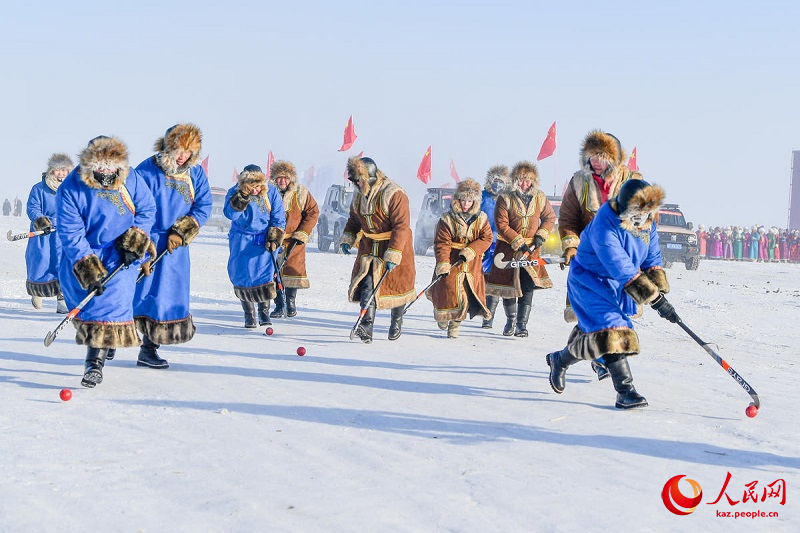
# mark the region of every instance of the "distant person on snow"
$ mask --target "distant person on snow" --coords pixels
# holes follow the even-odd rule
[[[281,279],[284,289],[284,294],[278,294],[275,299],[276,308],[269,316],[275,318],[283,316],[284,296],[286,303],[286,317],[293,317],[297,315],[296,298],[298,289],[308,289],[310,285],[306,269],[306,246],[319,217],[319,208],[316,201],[306,187],[298,183],[296,170],[293,164],[287,161],[274,161],[270,171],[270,183],[276,187],[282,198],[286,219],[285,231],[287,236],[278,258],[278,266],[289,253],[281,273]]]
[[[460,323],[468,316],[482,315],[484,320],[491,319],[491,313],[485,304],[485,281],[483,276],[481,258],[492,242],[492,232],[486,213],[480,210],[481,186],[475,180],[468,179],[457,184],[453,197],[450,209],[442,215],[437,225],[434,241],[434,253],[436,260],[433,279],[441,275],[446,275],[427,291],[427,297],[433,303],[435,320],[440,329],[446,329],[448,338],[458,337]],[[462,262],[456,267],[451,266],[459,260]]]
[[[275,185],[268,184],[265,174],[259,166],[252,164],[246,166],[238,177],[238,183],[227,191],[223,214],[233,222],[228,235],[230,253],[227,267],[229,278],[233,285],[235,295],[240,299],[245,317],[245,328],[257,327],[255,304],[258,304],[258,325],[272,324],[269,318],[269,302],[277,296],[275,277],[274,256],[284,241],[286,218],[282,199]]]
[[[49,232],[37,237],[28,239],[26,250],[26,261],[27,273],[26,288],[34,308],[39,310],[42,306],[42,297],[57,297],[57,312],[63,314],[69,312],[61,290],[58,278],[59,264],[61,260],[61,242],[55,234],[57,216],[56,194],[59,187],[74,166],[69,156],[63,153],[56,153],[49,158],[46,171],[42,175],[41,180],[33,186],[29,194],[27,204],[27,214],[31,222],[30,231],[44,231]]]
[[[650,304],[665,319],[676,322],[678,317],[671,305],[662,297],[670,290],[666,274],[663,269],[657,231],[654,222],[665,195],[663,189],[642,180],[630,180],[622,186],[618,195],[602,206],[584,231],[568,275],[567,292],[578,321],[562,350],[548,354],[546,360],[550,368],[550,385],[557,394],[564,393],[567,368],[583,359],[591,361],[603,357],[617,393],[616,407],[620,409],[647,407],[647,400],[635,390],[627,358],[640,352],[639,340],[630,317],[638,305]]]
[[[3,206],[3,216],[10,216],[11,212],[11,203],[7,197],[4,201]]]
[[[495,165],[488,170],[481,197],[480,210],[486,214],[493,234],[492,244],[483,256],[482,265],[485,280],[491,270],[497,238],[497,230],[495,226],[494,218],[497,196],[509,185],[509,170],[507,166],[503,165]],[[489,318],[484,318],[481,328],[492,329],[494,316],[500,298],[486,294],[486,306],[490,312]]]
[[[356,332],[359,338],[365,343],[371,343],[376,309],[391,309],[391,322],[388,335],[388,340],[396,340],[401,336],[404,306],[415,298],[415,278],[416,274],[408,197],[402,188],[383,174],[371,158],[351,157],[347,164],[348,180],[355,184],[357,189],[351,204],[349,217],[339,244],[343,254],[349,254],[360,231],[362,235],[352,271],[348,294],[349,301],[360,303],[367,311]],[[371,298],[376,286],[384,272],[388,272],[375,297]]]
[[[17,216],[17,217],[21,216],[22,210],[22,202],[17,196],[14,201],[14,207],[13,216]]]
[[[133,301],[138,268],[124,268],[104,285],[104,278],[121,265],[131,266],[144,259],[149,251],[151,258],[156,252],[148,236],[154,221],[156,209],[153,197],[145,183],[129,165],[127,146],[120,139],[101,136],[91,140],[79,157],[79,165],[67,177],[58,189],[57,204],[58,235],[62,244],[62,259],[59,270],[59,280],[68,305],[72,309],[93,289],[96,295],[81,311],[73,321],[76,331],[76,343],[87,346],[85,371],[81,385],[91,388],[102,382],[104,361],[113,359],[118,348],[140,346],[133,315]]]
[[[151,271],[152,258],[142,264],[141,271],[146,277],[136,285],[136,295],[134,301],[134,316],[143,341],[137,360],[138,366],[160,369],[168,368],[168,362],[157,353],[159,346],[185,343],[193,339],[195,328],[190,310],[190,261],[189,246],[211,215],[212,199],[207,176],[199,163],[202,145],[202,133],[194,124],[178,124],[170,128],[155,143],[156,154],[143,161],[136,169],[152,193],[156,204],[156,216],[150,235],[158,254],[166,250],[170,255],[162,258]]]

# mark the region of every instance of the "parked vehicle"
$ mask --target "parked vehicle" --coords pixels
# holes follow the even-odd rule
[[[664,268],[670,268],[674,262],[683,262],[687,270],[697,270],[700,259],[697,237],[692,228],[692,223],[687,223],[682,212],[677,204],[664,204],[658,215],[657,229]]]
[[[328,189],[323,203],[320,209],[320,214],[317,225],[317,237],[319,251],[327,252],[334,245],[334,253],[339,251],[337,245],[340,239],[349,216],[349,209],[355,192],[350,186],[340,185],[331,185]]]
[[[454,188],[428,188],[421,207],[414,230],[414,250],[416,255],[425,255],[427,251],[433,244],[437,224],[442,214],[450,208],[453,194],[455,190]]]
[[[229,231],[232,222],[224,216],[223,211],[225,199],[227,192],[224,188],[211,186],[210,188],[212,196],[212,211],[209,219],[206,224],[207,227],[215,227],[220,231]]]

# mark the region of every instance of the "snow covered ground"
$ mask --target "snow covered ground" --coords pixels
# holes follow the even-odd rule
[[[25,292],[24,243],[3,241],[0,257],[0,309],[3,331],[0,341],[0,531],[250,532],[257,531],[443,531],[466,532],[598,531],[799,531],[800,448],[794,407],[799,398],[797,352],[800,340],[800,265],[703,261],[698,271],[670,268],[671,300],[687,325],[706,341],[718,344],[720,354],[759,392],[763,406],[756,419],[744,417],[750,397],[681,329],[649,312],[636,324],[644,351],[631,362],[637,388],[651,402],[647,409],[630,412],[616,411],[611,381],[596,382],[587,362],[571,367],[563,396],[550,391],[545,353],[562,347],[571,328],[561,320],[567,273],[549,268],[556,288],[535,293],[529,339],[502,338],[502,316],[491,332],[480,329],[479,319],[464,323],[460,338],[451,340],[435,327],[429,302],[423,298],[410,309],[401,339],[387,341],[389,312],[379,312],[372,346],[347,338],[359,310],[345,298],[353,258],[313,251],[308,258],[312,289],[298,293],[299,316],[274,323],[274,336],[243,328],[242,311],[226,275],[227,243],[224,233],[206,229],[192,246],[192,301],[197,334],[191,343],[161,349],[171,366],[165,371],[135,367],[136,349],[124,349],[106,367],[104,383],[91,391],[79,387],[85,348],[75,344],[72,325],[47,349],[41,341],[61,320],[52,299],[34,311]],[[680,517],[667,510],[660,494],[667,480],[681,474],[702,486],[703,499],[694,513]],[[430,279],[433,257],[416,257],[420,290]],[[0,233],[26,231],[26,219],[2,217]],[[761,498],[765,487],[782,478],[789,496]],[[733,518],[735,512],[779,513],[777,517]],[[741,501],[753,481],[758,502]],[[60,389],[72,388],[72,401],[59,400]],[[727,496],[715,503],[730,472]],[[686,480],[678,485],[683,495],[693,496]],[[295,354],[299,345],[308,349],[304,358]]]

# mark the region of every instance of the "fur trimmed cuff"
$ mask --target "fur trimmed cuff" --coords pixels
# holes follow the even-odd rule
[[[402,252],[394,249],[388,248],[382,257],[385,262],[391,262],[397,265],[401,264],[402,258]]]
[[[309,239],[309,235],[306,233],[302,231],[295,231],[291,236],[291,238],[304,244],[307,244]]]
[[[284,229],[277,227],[272,227],[268,228],[267,235],[267,242],[275,242],[279,247],[283,242],[285,234]]]
[[[238,191],[232,195],[230,199],[230,204],[233,209],[238,212],[244,211],[247,207],[250,201],[249,195],[246,196],[241,193],[241,191]]]
[[[644,272],[647,277],[655,284],[658,289],[660,293],[665,294],[669,293],[670,288],[666,273],[661,267],[655,267],[648,269]]]
[[[647,276],[640,273],[624,286],[625,291],[633,298],[635,302],[642,305],[651,303],[654,299],[660,295],[658,287]]]
[[[36,218],[33,223],[33,227],[34,231],[40,231],[52,228],[52,223],[50,219],[45,216]]]
[[[353,233],[345,232],[340,239],[338,246],[339,247],[343,244],[347,244],[352,247],[356,241],[356,237]]]
[[[73,268],[73,272],[76,278],[79,282],[82,288],[86,290],[91,283],[102,280],[108,273],[98,256],[94,254],[90,254],[76,262]]]
[[[474,260],[476,256],[476,252],[470,247],[464,247],[459,253],[460,256],[464,258],[464,262],[468,263]]]
[[[512,249],[512,250],[517,251],[524,243],[525,245],[525,240],[521,235],[517,235],[511,242],[510,245]]]
[[[434,273],[434,276],[438,276],[444,274],[448,274],[451,270],[451,264],[446,262],[438,263],[437,262]]]
[[[550,234],[548,230],[544,228],[540,228],[540,229],[536,231],[535,235],[542,237],[545,241],[546,242]]]
[[[574,235],[570,235],[562,238],[562,251],[565,251],[569,248],[577,248],[580,243],[580,238]]]
[[[184,246],[188,246],[200,232],[200,226],[198,223],[193,217],[186,215],[177,219],[170,229],[170,231],[178,235],[182,238]]]
[[[142,259],[147,251],[150,243],[149,235],[142,230],[134,226],[132,226],[119,237],[117,239],[117,247],[124,252],[131,252],[137,255],[138,259]]]

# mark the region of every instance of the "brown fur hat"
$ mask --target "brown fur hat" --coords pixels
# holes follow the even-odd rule
[[[79,154],[80,176],[82,181],[91,188],[102,188],[94,178],[93,172],[102,169],[115,169],[118,173],[118,177],[110,188],[117,189],[125,182],[130,171],[128,150],[124,142],[117,138],[113,137],[100,136],[91,140],[83,151]]]
[[[622,187],[618,195],[609,201],[612,209],[618,214],[621,220],[621,226],[628,231],[632,231],[636,229],[640,231],[649,230],[665,198],[665,191],[658,185],[652,185],[643,180],[628,180]],[[646,215],[645,223],[636,228],[632,225],[631,218],[638,215]]]
[[[364,157],[350,157],[347,163],[347,171],[348,179],[352,181],[351,177],[355,177],[355,183],[359,188],[362,195],[367,196],[372,187],[382,182],[385,176],[372,159]],[[367,163],[375,164],[375,182],[372,184],[369,183],[369,170]]]
[[[47,165],[47,173],[50,173],[51,171],[63,168],[70,171],[74,168],[74,164],[70,156],[64,153],[53,153],[49,159]]]
[[[200,158],[202,145],[202,134],[199,128],[193,124],[187,123],[174,125],[165,132],[164,136],[157,139],[154,145],[154,150],[158,152],[159,165],[169,174],[174,174],[180,172],[184,172],[197,164]],[[175,159],[176,154],[180,151],[188,151],[192,153],[189,159],[183,165],[179,167]]]
[[[474,180],[470,178],[458,183],[453,196],[454,201],[465,199],[474,201],[476,203],[480,204],[482,197],[481,186]]]
[[[495,180],[500,179],[506,184],[510,183],[509,182],[509,170],[507,166],[503,165],[495,165],[490,167],[486,175],[485,185],[484,186],[487,191],[491,191],[491,185]]]
[[[516,189],[519,183],[522,179],[530,179],[532,182],[531,190],[536,190],[539,186],[539,178],[538,169],[535,164],[528,161],[521,161],[514,166],[510,174],[510,179],[512,186]]]
[[[261,168],[257,165],[252,164],[244,167],[244,169],[238,176],[238,185],[247,184],[253,186],[259,185],[262,187],[260,196],[266,196],[267,184],[266,176]]]
[[[610,167],[617,167],[624,164],[626,155],[619,140],[614,135],[598,130],[592,130],[587,135],[584,140],[580,155],[580,164],[582,168],[588,167],[590,158],[595,157],[602,161],[606,162]]]
[[[280,176],[285,176],[290,178],[290,183],[289,187],[297,183],[297,174],[295,166],[291,162],[281,160],[273,162],[270,171],[270,182],[277,187],[276,179]]]

